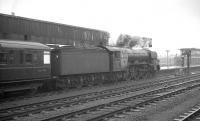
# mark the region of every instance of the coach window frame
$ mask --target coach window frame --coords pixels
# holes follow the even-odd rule
[[[28,64],[32,64],[33,62],[33,54],[29,53],[26,53],[25,56],[25,63]]]
[[[118,59],[121,57],[121,52],[119,51],[114,51],[114,56],[117,60]]]
[[[19,50],[19,64],[24,64],[24,50]]]
[[[8,63],[13,65],[14,63],[15,65],[15,53],[13,49],[12,49],[8,51]]]
[[[8,55],[9,53],[8,52],[0,52],[0,65],[7,65],[8,64]],[[5,58],[3,59],[3,58]],[[3,57],[4,56],[4,57]]]
[[[40,60],[41,62],[39,55],[39,51],[35,51],[37,50],[33,51],[32,52],[32,64],[39,65],[40,65]]]

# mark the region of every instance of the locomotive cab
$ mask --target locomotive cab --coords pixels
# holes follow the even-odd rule
[[[106,48],[108,52],[109,50],[110,56],[110,64],[112,68],[111,70],[114,71],[121,71],[126,70],[128,62],[128,54],[126,49],[117,47],[111,47],[107,46]]]

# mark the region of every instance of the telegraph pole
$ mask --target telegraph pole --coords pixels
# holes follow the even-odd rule
[[[168,61],[168,56],[169,50],[166,50],[167,54],[167,70],[169,68]]]
[[[191,50],[188,50],[187,53],[187,73],[190,74],[190,62],[191,54]]]

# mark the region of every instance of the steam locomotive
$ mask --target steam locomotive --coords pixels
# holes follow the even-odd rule
[[[96,85],[106,83],[113,83],[119,81],[132,80],[136,80],[153,76],[160,69],[159,62],[157,58],[157,53],[146,49],[133,49],[114,47],[107,46],[89,47],[83,47],[83,48],[71,46],[67,46],[59,47],[52,49],[48,46],[40,43],[32,42],[0,40],[0,91],[3,92],[8,91],[42,87],[49,88],[66,88],[87,86],[92,85]]]

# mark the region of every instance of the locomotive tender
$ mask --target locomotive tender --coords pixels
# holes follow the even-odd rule
[[[6,41],[0,40],[0,57],[1,55],[0,64],[0,84],[9,83],[13,83],[17,82],[21,84],[26,83],[40,81],[44,80],[45,86],[53,85],[57,87],[62,88],[78,87],[98,84],[107,83],[112,83],[116,81],[121,81],[129,79],[139,79],[153,76],[159,69],[159,62],[157,58],[157,53],[146,49],[133,49],[114,47],[105,46],[91,47],[80,48],[72,46],[66,46],[55,48],[51,50],[48,46],[38,43],[30,42],[10,41]],[[1,91],[5,91],[3,85],[0,88]],[[51,60],[50,58],[49,54],[51,54]]]

